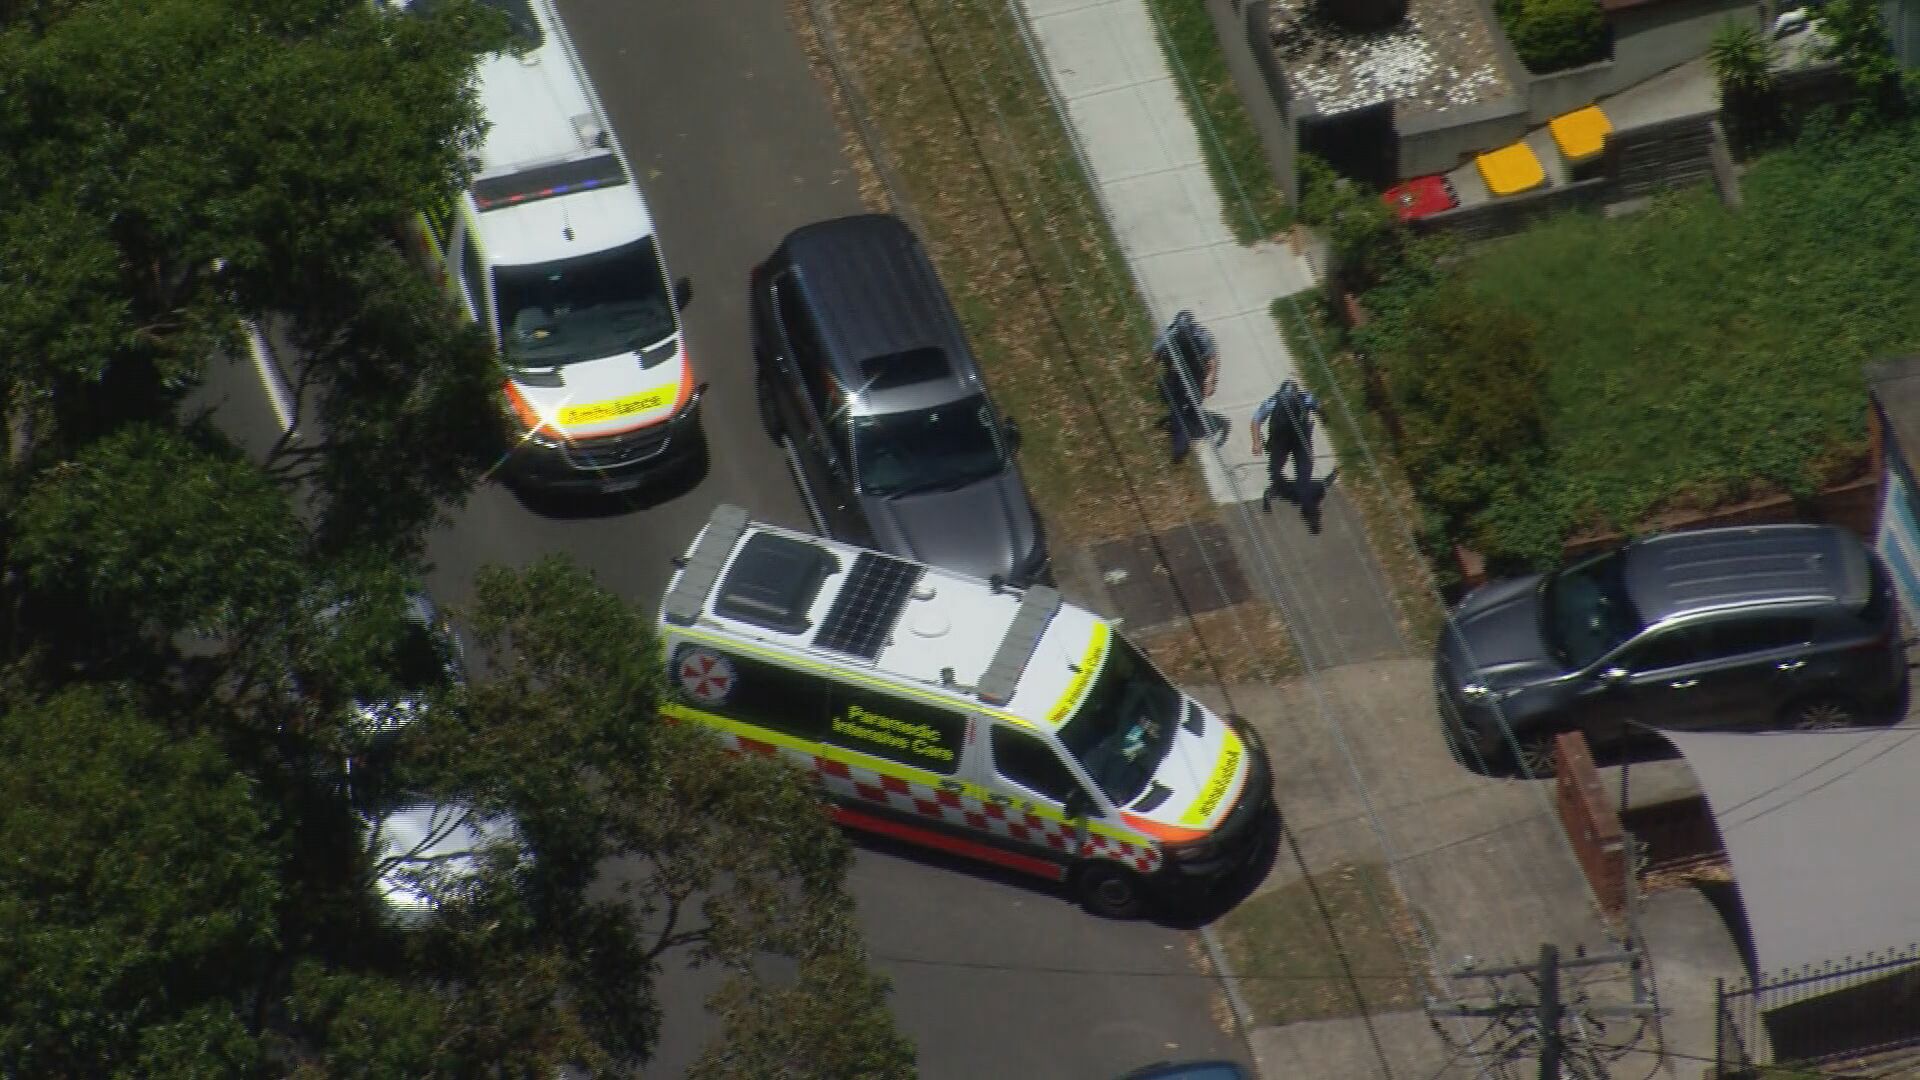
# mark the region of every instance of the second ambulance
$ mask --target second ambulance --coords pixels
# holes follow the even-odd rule
[[[1267,758],[1251,728],[1218,716],[1171,684],[1110,624],[1042,586],[1022,590],[749,520],[744,509],[722,505],[692,545],[663,602],[659,628],[667,671],[666,715],[709,727],[737,751],[781,756],[814,778],[844,824],[1069,884],[1089,909],[1115,918],[1139,914],[1154,895],[1212,885],[1255,858],[1277,825]]]

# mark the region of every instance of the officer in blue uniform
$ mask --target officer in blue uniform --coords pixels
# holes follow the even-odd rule
[[[1161,423],[1169,429],[1172,439],[1172,461],[1177,464],[1184,459],[1194,438],[1212,437],[1216,446],[1225,442],[1227,426],[1224,418],[1203,409],[1202,400],[1214,392],[1218,371],[1217,346],[1213,335],[1199,323],[1191,311],[1183,310],[1176,315],[1155,341],[1154,354],[1160,366],[1159,385],[1169,411]]]
[[[1262,498],[1262,511],[1271,513],[1271,499],[1277,493],[1309,509],[1314,493],[1312,474],[1312,428],[1314,416],[1324,414],[1315,397],[1292,379],[1286,379],[1273,394],[1257,407],[1252,424],[1252,448],[1255,455],[1268,454],[1268,484]],[[1290,457],[1296,464],[1296,480],[1290,489],[1284,480],[1282,471]]]

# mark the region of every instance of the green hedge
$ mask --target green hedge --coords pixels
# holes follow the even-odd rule
[[[1518,56],[1530,71],[1539,74],[1562,70],[1606,59],[1610,53],[1611,42],[1610,31],[1603,12],[1595,0],[1496,0],[1496,13]]]

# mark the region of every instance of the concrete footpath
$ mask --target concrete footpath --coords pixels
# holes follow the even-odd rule
[[[1247,580],[1281,615],[1308,675],[1288,683],[1225,687],[1232,708],[1261,729],[1275,758],[1275,789],[1291,839],[1258,893],[1359,862],[1385,866],[1417,928],[1407,958],[1440,1002],[1471,988],[1441,976],[1465,964],[1528,963],[1544,942],[1602,952],[1614,948],[1554,813],[1548,784],[1484,778],[1456,764],[1443,744],[1433,704],[1429,660],[1404,637],[1394,595],[1376,561],[1364,526],[1336,483],[1315,529],[1286,503],[1260,512],[1266,465],[1249,452],[1252,409],[1283,379],[1297,376],[1296,364],[1268,310],[1271,301],[1311,286],[1313,267],[1284,243],[1236,244],[1202,158],[1200,138],[1186,111],[1145,0],[1019,0],[1119,243],[1154,317],[1163,323],[1182,307],[1193,310],[1219,336],[1220,388],[1208,404],[1235,425],[1225,446],[1196,453]],[[1362,1006],[1353,1016],[1280,1026],[1241,1016],[1260,1073],[1269,1078],[1483,1076],[1490,1061],[1461,1047],[1489,1031],[1489,1022],[1431,1024],[1423,1009],[1381,1012]],[[1674,982],[1695,990],[1726,962],[1700,912],[1681,901],[1663,901],[1679,921],[1662,939],[1693,941],[1702,957]],[[1646,1076],[1660,1059],[1645,1036],[1616,1062],[1617,1075]],[[1345,427],[1332,405],[1315,447],[1317,476],[1333,464],[1325,429]],[[1626,1000],[1628,987],[1599,980],[1586,987],[1596,1000]]]

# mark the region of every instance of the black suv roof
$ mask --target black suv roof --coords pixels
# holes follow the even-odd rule
[[[781,245],[787,259],[796,269],[801,291],[819,329],[827,359],[838,379],[851,388],[879,384],[867,395],[872,411],[886,412],[944,402],[981,389],[977,369],[964,336],[930,260],[913,232],[897,218],[887,214],[864,214],[815,223],[793,231]],[[888,379],[879,368],[889,360],[915,369],[906,379]],[[930,351],[945,356],[945,365],[928,364]]]
[[[1758,605],[1828,603],[1856,609],[1866,605],[1872,590],[1871,569],[1862,543],[1850,533],[1833,525],[1768,525],[1669,533],[1634,541],[1625,549],[1625,583],[1641,618],[1650,624],[1691,612]]]

